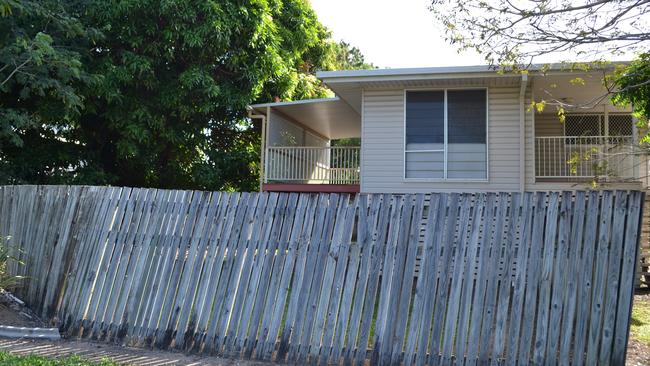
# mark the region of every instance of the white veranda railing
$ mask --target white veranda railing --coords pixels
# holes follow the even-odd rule
[[[537,178],[572,178],[585,179],[597,177],[612,180],[627,180],[635,177],[636,158],[633,153],[633,136],[543,136],[535,138],[535,169]]]
[[[298,146],[294,147],[270,147],[266,149],[265,166],[265,182],[282,182],[316,184],[359,184],[360,176],[360,147],[309,147]]]

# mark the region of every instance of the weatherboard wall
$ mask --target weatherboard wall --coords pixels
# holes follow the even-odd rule
[[[325,147],[329,145],[329,140],[322,137],[308,130],[277,111],[271,110],[269,119],[268,140],[268,145],[272,147],[275,146],[308,146]]]
[[[488,180],[446,180],[405,179],[404,174],[404,88],[365,89],[363,95],[362,161],[361,166],[361,192],[378,193],[458,192],[517,191],[523,189],[527,191],[591,189],[590,183],[568,182],[537,182],[535,176],[535,136],[563,135],[563,128],[553,113],[546,111],[542,114],[534,113],[530,108],[530,103],[534,95],[534,85],[528,85],[524,100],[524,163],[522,168],[520,162],[520,111],[519,86],[505,86],[486,84],[480,85],[473,83],[466,87],[488,86]],[[642,185],[637,182],[610,182],[600,188],[607,189],[641,189]],[[638,170],[648,171],[648,161],[640,160]],[[463,88],[463,83],[456,83],[453,88]],[[435,89],[436,85],[432,83],[431,88]]]
[[[413,180],[404,178],[404,89],[365,89],[363,97],[363,109],[361,191],[370,193],[381,192],[402,193],[440,191],[514,191],[520,189],[519,132],[520,125],[519,112],[519,88],[511,86],[504,87],[488,85],[488,180]],[[468,85],[468,87],[487,86],[485,85]]]

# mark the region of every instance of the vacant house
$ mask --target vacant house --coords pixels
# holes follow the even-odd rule
[[[486,66],[454,67],[321,72],[316,75],[337,94],[335,98],[251,105],[251,115],[263,121],[263,168],[261,189],[269,191],[372,192],[393,193],[447,191],[515,191],[575,189],[588,187],[595,179],[600,182],[599,187],[637,189],[647,186],[647,160],[632,153],[637,132],[634,119],[628,110],[612,106],[601,81],[602,71],[583,72],[552,69],[545,72],[532,70],[529,74],[501,73]],[[530,108],[531,102],[552,99],[580,107],[567,109],[564,124],[560,121],[555,106],[549,105],[540,112]]]

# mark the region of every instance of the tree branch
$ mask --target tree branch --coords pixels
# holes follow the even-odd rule
[[[0,86],[2,86],[6,84],[20,69],[26,65],[31,61],[31,57],[29,57],[23,62],[19,65],[9,74],[5,80],[0,83]]]

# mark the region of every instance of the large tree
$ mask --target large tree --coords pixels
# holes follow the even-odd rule
[[[647,149],[650,143],[650,132],[647,127],[650,117],[650,53],[642,53],[635,60],[628,65],[619,68],[618,72],[613,75],[611,83],[615,85],[612,99],[615,104],[624,106],[631,105],[636,115],[639,119],[639,126],[644,133],[640,134],[642,145],[642,153],[648,153]]]
[[[81,41],[90,37],[93,31],[87,29],[76,19],[68,15],[62,3],[56,1],[0,0],[0,183],[58,183],[66,181],[69,171],[75,168],[82,175],[84,169],[80,157],[80,147],[71,135],[76,119],[83,110],[84,98],[78,87],[97,81],[99,77],[86,73],[81,62],[81,50],[77,46]]]
[[[59,181],[70,182],[173,188],[255,190],[259,148],[259,131],[246,117],[246,106],[257,101],[286,100],[324,96],[330,93],[313,75],[315,70],[337,68],[343,61],[359,61],[358,51],[332,41],[326,28],[320,23],[306,0],[77,0],[65,2],[51,0],[61,8],[59,12],[93,30],[92,34],[72,39],[60,39],[60,48],[82,49],[78,59],[81,71],[98,77],[91,82],[78,84],[80,103],[72,116],[44,123],[47,128],[65,136],[46,136],[45,142],[62,144],[67,149],[76,149],[76,161],[69,162]],[[13,167],[29,155],[39,157],[59,153],[42,141],[31,144],[23,143],[22,148],[5,152],[2,161]],[[52,175],[49,167],[36,160],[23,169],[44,176],[43,182],[52,182]],[[18,176],[7,168],[14,182],[35,182],[30,175]]]

